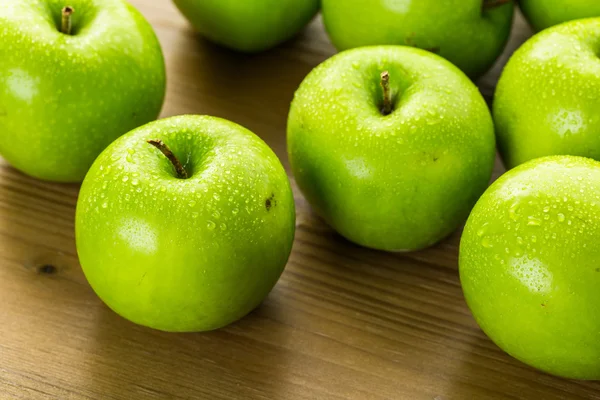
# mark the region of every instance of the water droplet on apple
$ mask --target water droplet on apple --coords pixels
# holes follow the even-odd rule
[[[486,248],[491,248],[493,247],[493,243],[491,241],[489,237],[484,237],[481,241],[482,246]]]
[[[108,204],[109,203],[105,202],[102,204],[102,208],[107,208]]]
[[[215,222],[214,222],[210,220],[208,220],[207,223],[207,228],[210,230],[214,230],[216,226]]]
[[[565,220],[565,215],[561,213],[560,213],[556,216],[558,217],[558,221],[560,222],[564,222]]]
[[[137,186],[139,184],[139,180],[136,178],[134,179],[133,179],[131,183],[133,184],[131,185]]]
[[[482,226],[477,232],[477,236],[482,237],[485,233],[489,224],[487,222],[482,225]]]
[[[124,176],[122,179],[122,182],[126,182],[130,179],[129,178],[128,176]]]
[[[199,213],[197,212],[192,212],[191,215],[192,218],[196,219],[198,217]]]
[[[510,206],[509,211],[509,216],[513,221],[517,221],[518,220],[518,216],[517,213],[519,208],[519,204],[518,203],[514,203]]]
[[[542,221],[537,218],[533,216],[529,216],[527,225],[530,226],[540,226],[542,222]]]
[[[515,256],[517,257],[521,257],[523,255],[523,251],[521,249],[517,248],[515,252]]]
[[[220,225],[220,229],[223,231],[227,229],[227,227],[225,223],[221,223]]]

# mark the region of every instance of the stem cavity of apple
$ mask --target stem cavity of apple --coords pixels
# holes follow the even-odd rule
[[[512,2],[514,0],[483,0],[482,9],[485,10],[490,9],[504,5]]]
[[[67,6],[62,9],[61,32],[64,34],[69,35],[73,34],[72,33],[72,19],[71,17],[74,12],[74,8],[70,6]]]
[[[174,167],[178,178],[183,179],[188,179],[188,174],[184,167],[179,160],[173,153],[166,144],[159,139],[150,139],[152,140],[147,140],[147,142],[158,149],[167,157]]]
[[[381,111],[383,115],[388,115],[393,111],[392,96],[389,81],[390,77],[388,71],[385,71],[380,74],[381,79],[381,85],[383,92],[383,102],[382,106]]]

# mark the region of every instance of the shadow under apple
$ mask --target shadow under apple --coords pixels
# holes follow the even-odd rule
[[[469,339],[469,349],[461,353],[456,376],[449,386],[445,400],[459,399],[467,391],[479,391],[481,398],[492,399],[543,399],[547,400],[582,399],[598,398],[600,387],[599,382],[589,382],[570,380],[555,377],[536,370],[524,364],[505,353],[488,339],[482,331]],[[476,327],[474,320],[472,325]]]
[[[213,332],[179,334],[162,332],[135,325],[118,316],[106,307],[97,310],[97,320],[90,340],[92,349],[85,373],[90,381],[89,390],[98,398],[125,399],[164,398],[175,399],[203,398],[220,399],[251,399],[284,398],[285,376],[288,370],[286,354],[280,347],[285,347],[286,338],[281,325],[272,321],[272,315],[279,312],[275,304],[267,299],[265,303],[241,320],[225,328]]]

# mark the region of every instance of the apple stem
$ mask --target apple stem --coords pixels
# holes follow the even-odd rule
[[[484,9],[484,10],[493,8],[507,4],[512,2],[514,0],[483,0],[482,8]]]
[[[61,31],[62,33],[67,35],[71,35],[72,29],[72,21],[71,17],[74,11],[74,8],[70,6],[67,6],[62,9],[62,14]]]
[[[392,97],[389,82],[389,71],[385,71],[380,74],[381,80],[381,86],[383,90],[383,103],[381,111],[383,115],[389,115],[392,111],[393,108],[392,103]]]
[[[183,179],[188,179],[188,174],[184,167],[181,163],[165,143],[158,139],[147,140],[147,143],[151,144],[162,152],[171,162],[175,169],[178,178]]]

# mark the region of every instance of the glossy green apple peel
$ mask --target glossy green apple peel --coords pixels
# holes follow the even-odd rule
[[[295,215],[293,197],[287,176],[278,159],[265,143],[249,131],[233,123],[213,117],[182,116],[159,121],[141,127],[118,139],[99,156],[84,181],[77,206],[76,221],[77,248],[83,270],[93,289],[106,304],[119,314],[136,323],[167,331],[201,331],[219,328],[242,317],[258,305],[270,291],[283,270],[291,250],[295,227]],[[173,154],[189,176],[185,178],[164,151],[156,148],[158,140]]]
[[[398,46],[379,46],[349,50],[336,55],[313,70],[305,79],[295,94],[288,121],[288,149],[292,169],[298,185],[315,211],[340,234],[357,244],[381,250],[414,250],[430,246],[451,233],[466,219],[470,210],[489,182],[495,155],[493,125],[487,106],[477,89],[462,72],[441,57],[422,50]],[[381,110],[386,97],[390,97],[391,111],[388,115]]]
[[[211,41],[238,51],[252,53],[267,50],[289,39],[304,27],[319,11],[320,1],[314,0],[174,0],[175,4],[199,33]]]
[[[510,34],[515,2],[507,0],[421,0],[415,1],[363,0],[338,0],[322,0],[322,9],[323,21],[332,43],[341,51],[352,48],[377,45],[403,45],[416,47],[433,51],[455,64],[469,76],[474,79],[485,73],[502,53]]]
[[[547,29],[532,37],[513,54],[501,76],[496,89],[493,110],[499,149],[506,167],[510,169],[531,159],[552,155],[570,155],[588,157],[600,160],[600,17],[569,22]]]
[[[152,28],[139,12],[123,0],[3,0],[0,4],[0,153],[14,167],[36,178],[64,182],[81,182],[90,166],[101,151],[120,135],[157,117],[161,108],[165,92],[165,67],[160,46]]]
[[[482,330],[503,350],[525,363],[552,374],[575,379],[600,379],[600,162],[578,157],[556,156],[537,159],[524,164],[506,173],[489,188],[478,202],[468,220],[461,240],[459,264],[461,282],[467,302]]]
[[[526,18],[535,30],[540,31],[549,27],[565,22],[573,20],[596,17],[600,17],[600,2],[596,0],[519,0],[519,5]]]

